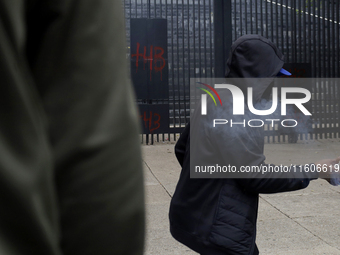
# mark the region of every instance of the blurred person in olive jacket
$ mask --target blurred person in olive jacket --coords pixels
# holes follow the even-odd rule
[[[0,254],[41,254],[45,255],[66,254],[142,254],[144,239],[144,204],[143,181],[138,131],[138,121],[126,63],[124,19],[122,14],[121,1],[97,0],[80,1],[72,0],[0,0],[0,150]]]

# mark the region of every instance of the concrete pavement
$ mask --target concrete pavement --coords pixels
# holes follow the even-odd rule
[[[259,211],[257,242],[261,255],[303,255],[324,254],[331,255],[340,254],[340,186],[336,187],[329,185],[325,180],[317,180],[311,182],[308,188],[300,191],[267,195],[261,195]],[[147,226],[146,255],[192,255],[197,254],[179,243],[170,236],[169,229],[168,212],[170,200],[175,188],[181,170],[174,154],[174,142],[156,143],[155,145],[143,145],[143,155],[145,175],[147,220]],[[340,139],[325,140],[315,141],[300,141],[296,144],[265,144],[266,163],[283,164],[297,164],[310,163],[325,158],[332,158],[340,155]]]

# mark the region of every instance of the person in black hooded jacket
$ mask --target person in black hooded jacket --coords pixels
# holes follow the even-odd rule
[[[171,235],[177,240],[202,255],[245,255],[260,254],[255,243],[259,193],[273,193],[291,191],[306,188],[309,184],[310,180],[320,178],[329,178],[328,174],[302,174],[293,178],[254,178],[232,179],[228,178],[212,179],[190,179],[190,155],[195,155],[196,160],[212,162],[217,159],[215,155],[220,155],[218,163],[222,165],[260,165],[264,163],[265,158],[263,154],[264,146],[264,137],[262,128],[251,129],[247,128],[242,132],[229,133],[220,128],[220,132],[210,132],[206,126],[200,123],[195,115],[184,130],[175,147],[176,156],[182,168],[180,176],[175,192],[171,201],[169,214]],[[275,77],[281,70],[284,63],[283,56],[276,46],[270,40],[258,35],[246,35],[239,38],[232,46],[230,55],[227,63],[226,78],[234,78]],[[254,96],[258,100],[263,97],[270,84],[253,84]],[[331,165],[337,163],[339,159],[323,160],[315,164]],[[195,142],[195,146],[190,146],[190,137],[198,137],[202,138]],[[227,103],[223,110],[229,115],[228,107]],[[190,129],[190,125],[195,128]]]

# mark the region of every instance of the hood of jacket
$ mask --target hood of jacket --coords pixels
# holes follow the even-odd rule
[[[226,65],[226,70],[225,77],[235,80],[239,80],[236,78],[273,78],[271,79],[245,79],[241,82],[237,82],[237,84],[246,94],[247,87],[253,87],[254,100],[259,101],[264,92],[278,74],[284,63],[284,57],[280,50],[269,40],[259,35],[250,34],[242,36],[233,43]]]

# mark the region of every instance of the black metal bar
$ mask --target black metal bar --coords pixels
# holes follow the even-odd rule
[[[178,8],[179,8],[178,0],[176,0],[176,38],[177,58],[177,79],[178,105],[178,113],[179,123],[179,127],[181,127],[181,116],[180,111],[181,107],[181,103],[180,78],[180,74],[179,67],[180,69],[179,60],[179,27],[178,29],[179,23],[179,12]]]
[[[238,36],[237,33],[237,28],[236,30],[237,24],[237,3],[236,5],[237,0],[234,0],[234,28],[233,26],[234,32],[234,40],[236,40]],[[218,0],[214,0],[214,2],[216,1]],[[220,9],[223,10],[223,9],[224,8]],[[220,1],[223,2],[225,1]]]
[[[307,62],[307,42],[311,40],[308,40],[307,35],[307,25],[306,14],[307,16],[306,11],[306,5],[304,2],[303,7],[303,25],[304,23],[303,30],[304,46],[304,53],[303,55],[304,57],[302,61],[305,63]]]
[[[223,11],[224,1],[216,0],[213,1],[214,21],[214,39],[215,71],[215,77],[224,77],[225,67],[224,46],[224,17],[225,13]],[[236,31],[236,29],[233,30]]]
[[[163,18],[162,12],[163,6],[163,0],[160,0],[160,18]]]
[[[203,0],[203,11],[204,15],[203,13],[204,25],[204,77],[207,77],[207,54],[206,39],[207,39],[206,36],[206,0]]]
[[[232,20],[231,9],[231,0],[224,0],[222,1],[218,0],[214,0],[214,43],[215,77],[224,77],[225,71],[225,63],[232,44],[232,25],[231,18]]]
[[[327,46],[325,46],[327,49],[327,72],[326,77],[332,77],[331,52],[331,43],[330,39],[331,35],[330,33],[332,25],[330,21],[331,20],[330,9],[330,1],[325,1],[326,4],[327,2],[327,8],[325,11],[325,13],[327,20],[328,25],[327,30],[325,33],[326,34],[325,43],[327,42]],[[329,89],[328,93],[328,98],[330,102],[328,106],[328,117],[329,127],[333,127],[334,121],[333,111],[333,107],[332,107],[334,102],[333,100],[334,90],[332,81],[330,80],[328,84]],[[334,134],[332,131],[330,134],[330,138],[333,138]]]
[[[274,20],[273,13],[274,15],[273,10],[273,5],[272,0],[270,5],[271,15],[271,19],[270,17],[271,23],[271,40],[274,41]]]
[[[245,5],[244,5],[245,21],[245,34],[248,34],[248,10],[247,1],[244,1]],[[241,0],[240,3],[241,5]]]
[[[308,7],[307,5],[308,11],[308,23],[309,37],[307,41],[308,41],[309,54],[307,55],[309,56],[308,59],[309,63],[313,64],[312,63],[312,34],[312,24],[311,7],[311,3],[312,2],[308,1]],[[312,71],[312,77],[314,76],[313,73],[313,68]]]
[[[137,11],[138,9],[137,0],[135,0],[135,18],[138,18],[138,14],[137,16],[138,13]]]
[[[313,38],[314,36],[313,45],[313,55],[314,59],[313,64],[313,73],[315,77],[319,77],[319,76],[316,63],[317,61],[317,44],[318,46],[317,39],[316,21],[316,16],[315,18],[316,12],[316,7],[317,6],[313,5]]]
[[[266,29],[265,34],[266,36],[264,37],[268,38],[269,35],[268,22],[269,24],[268,20],[268,16],[270,16],[266,14],[268,14],[268,2],[265,0],[265,15]]]
[[[291,10],[291,23],[292,21],[291,28],[292,26],[291,33],[291,37],[292,55],[292,63],[296,63],[297,62],[296,45],[297,47],[296,38],[296,29],[297,31],[296,22],[296,2],[297,1],[293,0],[293,4]]]
[[[213,51],[214,49],[212,44],[212,40],[213,36],[212,35],[213,31],[213,27],[211,15],[212,13],[211,4],[213,0],[209,0],[209,30],[210,34],[209,35],[209,39],[210,45],[209,45],[211,50],[210,51],[210,77],[214,77],[213,68],[214,68],[213,63]]]
[[[324,77],[329,77],[328,65],[327,60],[326,58],[328,54],[327,53],[328,50],[326,49],[328,48],[326,44],[327,35],[326,26],[326,17],[327,3],[329,1],[325,0],[323,3],[322,14],[322,27],[323,27],[322,31],[322,35],[323,53],[324,51],[323,58],[323,66],[322,68]],[[329,29],[329,23],[327,29],[328,31]],[[327,22],[328,24],[328,21]]]
[[[336,28],[336,32],[335,36],[337,41],[337,48],[335,52],[337,52],[337,56],[336,63],[337,63],[336,68],[336,77],[340,78],[340,5],[339,1],[336,1],[336,7],[335,5],[336,15],[336,22],[337,20]],[[338,111],[340,114],[340,103],[339,106],[339,111]],[[340,131],[339,134],[340,136]],[[340,119],[340,116],[339,117]]]
[[[318,51],[318,56],[319,68],[318,66],[319,72],[318,71],[319,76],[317,77],[323,77],[322,68],[322,62],[321,47],[322,49],[321,43],[322,39],[321,34],[321,21],[320,17],[321,13],[321,1],[318,1],[317,4],[317,18],[318,30],[317,28],[318,34],[318,46],[319,44]]]
[[[132,16],[132,5],[131,0],[129,0],[129,8],[130,6],[129,18],[133,17]]]
[[[340,79],[340,5],[339,1],[336,1],[336,6],[335,8],[337,12],[336,15],[336,22],[337,20],[336,29],[336,34],[335,34],[337,42],[337,50],[336,48],[337,55],[337,59],[336,61],[337,65],[336,71],[336,77],[339,77]],[[339,106],[340,108],[340,103]],[[339,112],[340,114],[340,111],[338,111]]]
[[[279,9],[278,4],[275,5],[276,17],[276,43],[278,46],[279,47],[282,49],[282,44],[280,47],[279,42],[280,44],[279,39]],[[281,29],[282,31],[282,27],[281,25]]]
[[[323,2],[322,11],[322,19],[319,21],[322,22],[322,47],[323,45],[322,50],[323,54],[322,55],[320,51],[320,56],[322,56],[322,67],[323,77],[327,77],[328,75],[328,71],[326,71],[327,60],[326,59],[327,54],[326,49],[326,12],[327,0],[326,0]],[[321,26],[319,29],[321,30]],[[321,2],[320,3],[321,5]],[[320,11],[321,13],[321,10]]]
[[[336,51],[336,38],[337,40],[336,33],[336,26],[335,7],[336,3],[334,1],[331,6],[332,6],[332,30],[331,32],[332,38],[329,39],[332,41],[332,52],[335,53]],[[336,54],[331,54],[332,58],[332,73],[331,77],[335,78],[336,76]]]
[[[308,16],[309,40],[308,47],[309,49],[308,60],[311,65],[312,65],[312,42],[314,35],[314,31],[312,31],[312,22],[311,3],[312,2],[308,1],[308,7],[307,5],[308,11]],[[314,127],[311,134],[311,138],[313,139],[315,138],[314,131],[315,130]],[[313,109],[315,109],[315,99],[314,101],[313,99],[312,104]],[[313,93],[315,98],[316,91],[316,88],[313,88]],[[312,67],[312,77],[314,77],[315,76],[313,68],[313,65]],[[313,116],[312,121],[314,121],[314,117]],[[313,112],[314,114],[314,111]]]
[[[240,29],[240,36],[242,36],[244,34],[243,31],[244,30],[243,25],[243,12],[244,12],[242,4],[243,1],[239,1],[239,13],[240,19],[239,19],[240,21],[239,25]]]
[[[334,48],[337,53],[335,59],[336,60],[335,63],[336,63],[335,68],[336,71],[335,76],[336,77],[340,78],[340,32],[340,5],[339,1],[335,1],[334,5],[335,5],[336,14],[335,21],[336,19],[335,29],[336,33],[335,34],[336,41],[337,43],[335,48]],[[340,88],[338,87],[336,87],[337,105],[337,111],[338,113],[337,118],[337,122],[339,125],[340,115],[340,105],[339,101],[340,93]],[[340,129],[338,126],[337,128],[337,136],[339,139],[340,135]]]
[[[223,8],[224,12],[224,20],[223,18],[224,26],[224,54],[224,59],[225,59],[223,67],[223,75],[225,72],[225,63],[228,57],[229,53],[231,49],[232,41],[232,16],[231,9],[232,11],[231,4],[231,0],[223,0],[224,4]]]
[[[143,0],[141,0],[141,18],[144,18],[144,14],[143,16],[144,12],[144,7]],[[138,1],[136,0],[135,0],[136,2]],[[138,3],[137,4],[138,6]]]
[[[170,127],[171,123],[170,118],[171,118],[170,111],[170,104],[171,90],[170,83],[169,86],[169,96],[168,100],[169,108],[169,125],[167,135],[168,133],[168,138],[170,141]],[[168,0],[165,0],[165,18],[167,19],[168,29],[169,30],[168,13]],[[169,42],[168,45],[168,52],[170,52],[169,47]],[[170,73],[170,69],[168,66],[168,70]],[[169,59],[169,55],[168,53],[168,57]],[[168,58],[168,62],[169,64],[169,60]],[[170,41],[168,40],[167,40],[168,42]],[[169,83],[171,82],[169,81],[168,81]],[[163,140],[164,142],[164,137]],[[170,75],[169,76],[170,78]]]
[[[283,6],[281,3],[280,7],[281,15],[280,14],[281,18],[280,21],[281,19],[281,49],[283,54],[285,55],[284,39],[284,30],[283,28],[284,20],[283,16],[284,18],[283,12],[284,8],[283,10]],[[285,60],[286,62],[286,57]],[[287,26],[286,27],[287,29]]]
[[[183,90],[184,108],[184,124],[188,123],[187,122],[187,117],[186,113],[187,107],[186,86],[185,77],[186,72],[185,71],[185,38],[184,21],[184,0],[182,0],[182,70],[181,68],[183,75]],[[181,122],[180,126],[181,128],[181,124],[182,124]]]
[[[331,40],[331,29],[333,28],[333,24],[331,22],[332,18],[331,13],[331,5],[333,1],[327,1],[327,8],[324,13],[327,13],[325,18],[327,19],[328,27],[326,32],[326,36],[325,41],[327,41],[327,77],[332,77],[332,67],[333,65],[331,63],[333,58],[331,56],[331,51],[332,47]],[[329,128],[333,128],[335,123],[334,109],[333,104],[335,103],[334,96],[334,85],[332,81],[333,80],[329,80],[328,86],[329,88],[329,93],[328,98],[330,101],[328,107],[328,112],[329,110],[328,116]],[[330,138],[334,138],[335,136],[334,132],[330,132]]]
[[[302,11],[301,1],[299,1],[298,10],[298,35],[299,33],[298,42],[299,47],[297,51],[297,52],[299,55],[298,62],[302,62],[302,52],[303,54],[302,45],[302,20],[301,16],[305,14]]]
[[[163,18],[163,0],[160,0],[160,6],[159,4],[160,12],[160,18]],[[165,103],[169,104],[169,97],[165,99],[160,100],[162,101],[162,104],[167,104]],[[164,143],[164,130],[163,133],[161,135],[162,138],[161,139]],[[159,143],[159,135],[158,133],[157,140]],[[166,41],[168,38],[168,34],[166,34]],[[166,19],[166,15],[165,13],[165,17]],[[168,117],[169,118],[170,118],[169,114]],[[168,110],[169,112],[169,109]]]
[[[255,22],[256,30],[256,34],[258,34],[258,9],[257,11],[258,5],[258,0],[255,0]],[[263,0],[259,0],[261,1]]]
[[[187,35],[188,41],[188,70],[189,78],[189,82],[190,84],[191,70],[191,53],[190,48],[191,50],[190,37],[191,39],[190,32],[190,14],[189,1],[191,0],[187,0],[187,4],[188,20],[187,25],[188,33],[188,37]],[[190,95],[190,90],[189,92],[189,97]]]
[[[253,33],[253,2],[254,1],[250,0],[250,27],[251,31],[250,31],[252,35]]]
[[[187,36],[188,40],[188,48],[187,46],[188,52],[188,60],[189,58],[188,65],[188,80],[189,92],[188,97],[189,95],[189,112],[190,110],[190,88],[191,66],[191,54],[190,47],[191,49],[190,40],[190,24],[189,20],[190,16],[189,1],[190,0],[187,0],[187,4],[188,8],[187,10],[188,16],[188,23],[187,21],[188,27],[188,32]]]
[[[196,79],[196,62],[197,64],[196,59],[196,21],[195,16],[196,12],[195,1],[193,1],[193,46],[194,52],[193,50],[194,62],[194,76]]]
[[[174,14],[173,9],[173,0],[171,0],[171,40],[171,74],[172,80],[171,78],[172,96],[172,101],[173,119],[173,127],[177,126],[176,125],[176,109],[175,100],[176,102],[175,93],[175,85],[174,78],[175,80],[174,73],[174,33],[174,22],[173,18]]]
[[[263,37],[263,2],[264,1],[260,0],[260,10],[261,24],[261,34]]]
[[[288,4],[289,4],[288,0],[286,0],[286,52],[287,52],[285,56],[286,56],[287,62],[291,62],[288,60],[290,60],[289,51],[289,32],[288,34],[289,28],[289,19]]]
[[[321,28],[322,22],[320,17],[321,15],[321,1],[318,1],[317,5],[318,7],[317,6],[318,19],[317,17],[318,23],[318,40],[319,44],[318,51],[318,60],[319,64],[320,76],[318,77],[324,77],[323,69],[322,56],[321,51],[322,53],[322,33]],[[320,108],[324,114],[325,110],[326,110],[324,102],[325,98],[325,91],[324,87],[326,86],[322,83],[320,89],[321,95],[320,99],[321,99],[320,105],[322,106]],[[323,113],[321,120],[321,124],[325,123],[325,116]],[[322,139],[324,136],[325,135],[321,133],[318,137]],[[321,125],[323,130],[323,125]]]
[[[202,67],[201,50],[201,21],[200,23],[201,19],[201,5],[199,0],[198,5],[198,44],[199,50],[198,48],[199,62],[199,77],[202,77]]]

